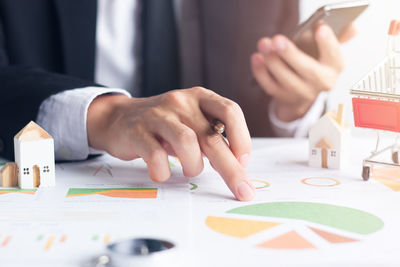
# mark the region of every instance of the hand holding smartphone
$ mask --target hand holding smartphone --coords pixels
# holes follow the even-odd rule
[[[314,32],[319,23],[326,23],[331,27],[337,37],[339,37],[354,20],[369,6],[369,0],[358,0],[356,1],[349,1],[333,4],[326,5],[320,8],[307,20],[304,23],[300,24],[292,35],[292,39],[297,46],[302,50],[315,58],[319,57],[318,49],[314,37]]]

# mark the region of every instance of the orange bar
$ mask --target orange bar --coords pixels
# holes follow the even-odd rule
[[[27,194],[34,195],[36,191],[26,191],[10,190],[1,190],[0,193],[0,195],[5,194],[14,193],[23,194]]]
[[[400,21],[396,21],[397,23],[396,22],[395,34],[396,36],[400,34]]]
[[[11,236],[7,236],[4,240],[1,245],[4,247],[5,246],[10,242],[11,238]]]
[[[111,236],[110,235],[106,235],[104,238],[104,242],[105,244],[109,243],[109,242],[111,238]]]
[[[64,235],[60,238],[60,242],[62,243],[66,241],[67,237],[68,236]]]
[[[110,189],[106,191],[105,191],[89,193],[75,194],[67,194],[66,198],[67,197],[77,197],[82,196],[97,195],[101,195],[110,197],[127,198],[157,198],[158,191],[157,189],[143,190],[114,190]]]
[[[45,244],[44,250],[47,251],[50,249],[54,242],[55,238],[55,236],[51,236],[47,241],[46,246]]]
[[[396,20],[392,20],[390,24],[389,30],[388,33],[390,35],[394,35],[396,30],[396,22],[397,22]]]

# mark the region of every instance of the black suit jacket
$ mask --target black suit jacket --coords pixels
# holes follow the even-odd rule
[[[31,120],[35,120],[40,104],[49,96],[67,89],[77,88],[94,85],[93,78],[94,74],[96,13],[96,0],[0,0],[0,112],[1,116],[0,137],[0,156],[13,159],[13,136]]]
[[[0,0],[0,123],[0,156],[13,159],[13,136],[31,120],[35,120],[41,103],[51,95],[65,90],[95,85],[94,80],[95,45],[97,0]],[[288,0],[292,6],[290,11],[291,21],[297,22],[297,0]],[[152,94],[146,91],[146,95]]]

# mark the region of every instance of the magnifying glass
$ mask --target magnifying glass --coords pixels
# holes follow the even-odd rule
[[[93,259],[87,266],[98,267],[147,267],[170,266],[176,266],[179,261],[176,246],[169,241],[149,238],[132,238],[134,239],[129,239],[112,243],[106,246],[106,253]]]

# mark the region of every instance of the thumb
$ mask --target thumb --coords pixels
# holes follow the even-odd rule
[[[344,60],[340,48],[340,44],[333,31],[328,25],[324,24],[320,24],[315,31],[315,37],[319,52],[319,59],[320,63],[333,67],[335,69],[339,72],[343,69],[344,65]]]

